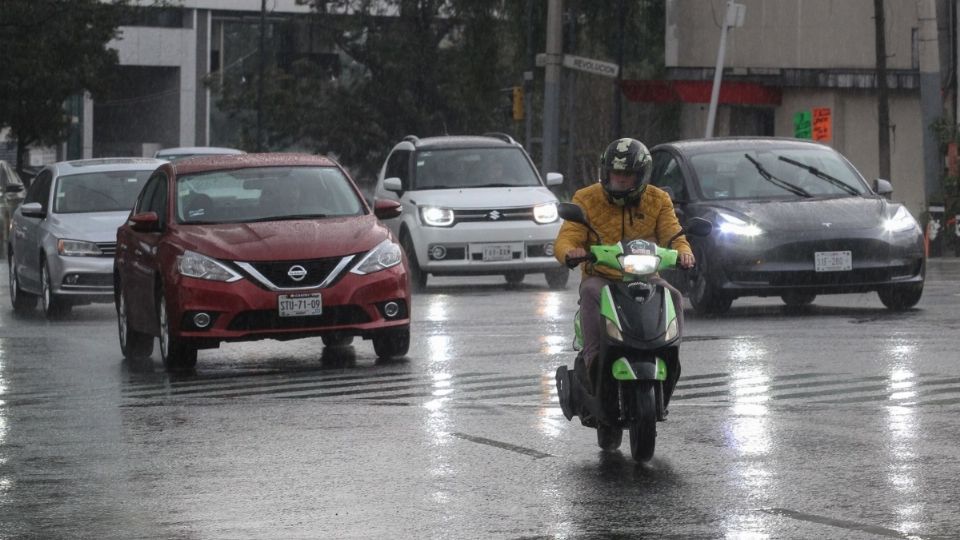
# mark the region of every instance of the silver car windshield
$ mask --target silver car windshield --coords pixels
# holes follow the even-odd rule
[[[263,167],[209,172],[178,177],[175,215],[179,223],[234,223],[335,217],[365,214],[362,202],[345,175],[336,167]]]
[[[417,155],[412,187],[415,190],[476,188],[485,187],[520,187],[541,185],[536,173],[529,161],[518,148],[466,148],[420,151]]]
[[[742,149],[697,155],[690,158],[704,199],[771,199],[789,197],[836,197],[862,195],[869,191],[861,177],[851,165],[833,151],[817,149],[780,149],[759,151]],[[783,183],[772,182],[764,178],[761,171],[765,171]],[[803,191],[792,190],[791,185]]]
[[[53,209],[56,214],[128,211],[132,208],[141,189],[152,172],[152,170],[111,171],[97,172],[60,176],[57,181],[54,193]]]

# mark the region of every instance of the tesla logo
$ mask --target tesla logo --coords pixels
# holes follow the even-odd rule
[[[303,267],[299,265],[294,265],[288,270],[287,275],[292,279],[297,282],[301,281],[305,278],[307,274],[307,270]]]
[[[823,222],[822,225],[827,228],[829,228],[832,224],[833,223],[827,222]]]
[[[502,214],[498,211],[494,210],[488,213],[488,215],[489,219],[495,221],[501,218]]]

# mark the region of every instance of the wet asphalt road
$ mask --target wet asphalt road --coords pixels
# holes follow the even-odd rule
[[[682,348],[683,375],[667,423],[660,424],[656,458],[641,467],[630,460],[627,440],[619,453],[600,453],[593,431],[564,420],[556,404],[552,378],[557,365],[572,362],[571,341],[576,282],[566,292],[549,292],[540,276],[529,276],[523,287],[508,292],[498,278],[433,280],[429,291],[414,298],[414,338],[408,360],[377,364],[369,341],[338,351],[322,351],[320,339],[236,344],[201,353],[196,374],[168,377],[157,360],[135,364],[121,361],[112,305],[80,307],[62,321],[13,317],[5,287],[0,297],[0,538],[493,538],[645,536],[683,538],[947,538],[960,536],[960,260],[932,260],[924,297],[917,309],[899,315],[885,310],[874,294],[820,297],[811,308],[788,312],[777,299],[740,299],[723,319],[698,318],[687,310],[687,339]]]

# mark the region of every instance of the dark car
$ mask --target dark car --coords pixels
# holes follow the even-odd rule
[[[883,305],[897,311],[913,307],[922,296],[925,271],[925,257],[921,229],[906,207],[885,199],[893,191],[890,182],[878,178],[870,187],[854,166],[839,153],[826,145],[801,140],[773,138],[731,138],[683,141],[659,145],[653,149],[653,184],[671,191],[681,223],[697,215],[714,223],[714,232],[706,238],[690,238],[698,264],[687,280],[675,275],[668,277],[686,291],[694,308],[701,313],[723,313],[735,298],[748,296],[780,296],[788,306],[804,305],[815,301],[816,295],[876,291]]]
[[[115,276],[115,293],[121,349],[127,358],[148,356],[152,352],[154,336],[159,336],[162,360],[169,370],[194,367],[198,349],[216,347],[222,342],[271,338],[282,340],[322,335],[324,346],[347,346],[355,336],[372,340],[378,358],[405,355],[409,347],[410,297],[405,258],[393,234],[378,220],[399,213],[399,204],[384,200],[371,209],[345,171],[330,158],[295,154],[255,154],[197,157],[164,164],[147,181],[126,224],[118,228]]]

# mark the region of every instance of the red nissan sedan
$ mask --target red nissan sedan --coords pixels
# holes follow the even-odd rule
[[[189,158],[160,166],[147,181],[126,223],[118,229],[114,281],[120,343],[125,358],[145,358],[152,353],[154,337],[158,335],[163,363],[170,370],[191,369],[196,363],[198,349],[218,347],[221,342],[267,339],[287,340],[320,335],[325,346],[349,345],[355,336],[372,340],[378,358],[405,356],[409,347],[410,299],[406,260],[394,236],[378,220],[397,216],[401,208],[393,201],[378,201],[371,210],[348,175],[337,163],[325,157],[295,154],[249,154]]]

